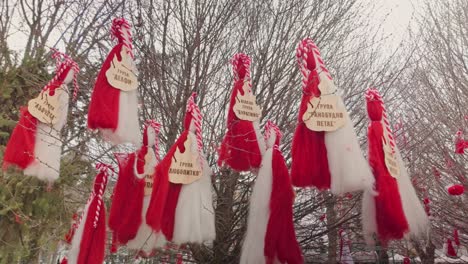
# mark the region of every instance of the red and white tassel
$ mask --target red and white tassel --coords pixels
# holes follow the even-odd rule
[[[312,131],[308,129],[302,119],[311,98],[320,96],[319,83],[324,82],[332,83],[332,78],[322,59],[318,48],[311,39],[306,38],[299,43],[297,50],[296,57],[302,76],[302,88],[303,94],[300,107],[297,125],[292,144],[292,164],[291,171],[292,181],[295,186],[302,187],[314,186],[320,189],[330,189],[334,194],[338,194],[372,188],[374,181],[369,167],[361,152],[358,140],[348,113],[344,111],[345,125],[337,130],[329,132],[319,131]],[[344,104],[341,97],[338,102],[338,106],[344,109]]]
[[[248,82],[249,88],[251,93],[250,65],[251,59],[246,54],[238,53],[233,56],[232,63],[234,75],[234,84],[227,116],[227,130],[220,148],[219,153],[218,166],[225,165],[236,171],[248,171],[252,169],[258,169],[260,165],[262,156],[265,150],[265,144],[260,130],[258,118],[256,121],[242,120],[235,115],[234,106],[238,100],[238,96],[245,95],[243,89],[245,82]]]
[[[281,133],[277,126],[270,121],[268,121],[265,127],[265,139],[267,146],[251,197],[246,236],[243,244],[240,263],[245,264],[278,263],[303,263],[303,259],[301,251],[295,235],[293,219],[293,212],[294,194],[291,183],[287,166],[279,148]]]
[[[99,264],[103,263],[105,255],[106,229],[106,211],[103,197],[108,180],[109,174],[113,171],[110,165],[100,163],[95,166],[99,172],[96,176],[94,182],[93,190],[90,196],[83,212],[80,218],[78,226],[72,240],[71,247],[68,253],[68,263],[73,264]]]
[[[188,243],[201,243],[207,241],[212,241],[215,237],[214,212],[212,201],[211,170],[202,151],[202,142],[201,125],[202,117],[198,107],[194,102],[196,94],[194,92],[188,100],[183,132],[156,169],[150,204],[146,216],[146,221],[154,231],[162,231],[168,240],[172,241],[177,244]],[[203,166],[201,167],[202,173],[200,179],[189,184],[177,184],[169,182],[169,169],[171,165],[174,154],[177,149],[182,150],[187,137],[191,138],[192,146],[189,148],[194,152],[198,152],[199,161]]]
[[[114,144],[127,143],[132,143],[137,144],[139,140],[138,105],[138,101],[137,96],[138,90],[127,91],[123,91],[113,87],[107,79],[106,72],[110,68],[115,55],[122,61],[121,52],[124,47],[129,55],[127,63],[131,68],[134,74],[138,73],[135,65],[130,24],[123,18],[115,18],[112,23],[111,34],[112,38],[118,40],[118,44],[113,48],[104,62],[95,83],[88,112],[88,128],[95,130],[96,129],[100,131],[104,139]]]
[[[72,219],[72,223],[71,227],[68,232],[65,236],[65,241],[67,244],[71,244],[71,242],[75,233],[79,223],[78,222],[79,218],[77,213],[74,213]]]
[[[61,137],[61,131],[67,121],[69,98],[68,90],[66,85],[73,81],[74,87],[74,92],[73,92],[75,99],[78,91],[77,76],[79,70],[78,65],[67,55],[54,50],[53,56],[56,60],[56,74],[42,90],[42,93],[46,93],[50,96],[55,94],[56,89],[60,88],[64,88],[65,92],[58,94],[58,104],[60,115],[57,122],[53,124],[43,123],[34,117],[29,111],[27,107],[22,107],[20,119],[11,136],[6,148],[3,160],[3,169],[5,170],[10,166],[14,166],[22,169],[25,175],[33,176],[50,183],[58,179],[60,170],[61,148],[62,144]]]
[[[369,117],[371,121],[368,131],[369,151],[369,160],[376,178],[376,188],[377,194],[374,198],[372,194],[364,192],[362,211],[364,235],[368,244],[373,244],[372,234],[376,233],[383,244],[393,239],[400,239],[406,236],[420,236],[425,234],[428,226],[428,217],[418,197],[407,172],[397,146],[389,142],[393,152],[396,158],[399,174],[396,178],[392,176],[386,166],[384,152],[384,134],[393,135],[388,121],[385,117],[385,109],[383,106],[383,101],[377,90],[373,89],[369,89],[366,93],[367,106]]]
[[[140,149],[136,153],[124,154],[116,154],[119,165],[119,177],[114,190],[109,219],[109,226],[113,234],[113,242],[112,251],[115,252],[120,245],[126,245],[130,249],[138,251],[143,256],[151,255],[154,249],[164,246],[166,241],[163,235],[152,231],[150,227],[146,224],[145,216],[149,205],[150,196],[145,193],[147,175],[153,175],[158,162],[158,158],[154,149],[159,149],[157,140],[161,125],[152,120],[148,120],[145,125],[143,136],[143,143]],[[134,212],[141,212],[140,214]]]
[[[348,237],[346,233],[342,228],[339,232],[340,240],[339,250],[340,254],[340,259],[339,263],[342,264],[354,264],[354,262],[352,257],[350,248],[351,242]]]

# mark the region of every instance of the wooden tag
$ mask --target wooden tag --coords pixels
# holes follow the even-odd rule
[[[153,186],[153,175],[150,175],[146,174],[144,180],[145,178],[145,182],[144,195],[147,196],[151,195]]]
[[[236,101],[233,107],[234,112],[239,119],[244,120],[250,121],[254,121],[258,120],[261,116],[261,109],[256,103],[256,98],[253,94],[251,90],[249,85],[249,81],[246,80],[242,88],[244,95],[238,93],[236,97]]]
[[[302,119],[308,128],[313,131],[335,131],[344,126],[346,122],[345,115],[345,111],[344,107],[338,105],[340,97],[338,95],[332,94],[337,90],[332,80],[329,79],[324,72],[319,73],[320,82],[318,87],[321,93],[321,97],[312,97],[308,103],[307,109],[302,118]]]
[[[153,183],[153,177],[154,169],[150,170],[152,171],[146,172],[146,171],[144,172],[148,174],[145,174],[145,182],[144,195],[147,196],[151,195],[152,191]],[[145,165],[148,164],[150,164],[152,161],[152,157],[149,151],[145,156]],[[146,169],[146,166],[145,167]]]
[[[392,149],[389,143],[390,142],[389,140],[388,133],[385,128],[384,123],[382,122],[384,133],[382,140],[384,153],[385,164],[391,176],[395,178],[398,178],[400,174],[397,157],[396,158],[396,153],[393,153]]]
[[[106,72],[106,76],[109,83],[115,88],[119,89],[123,91],[129,91],[136,90],[138,86],[138,80],[136,74],[132,70],[133,66],[129,62],[133,59],[128,56],[127,49],[124,45],[121,50],[121,56],[122,60],[118,61],[117,55],[115,54],[110,66],[110,67]]]
[[[49,91],[42,91],[39,96],[33,99],[29,100],[28,105],[28,111],[42,123],[50,124],[54,124],[58,122],[62,110],[60,105],[59,98],[62,94],[67,92],[61,87],[56,89],[53,96],[49,95]]]
[[[184,142],[185,152],[183,153],[180,152],[179,148],[177,148],[172,159],[171,165],[169,169],[169,181],[173,183],[184,184],[189,184],[201,178],[202,173],[198,159],[198,152],[192,152],[192,140],[189,134],[186,141]]]
[[[338,105],[338,101],[340,97],[336,95],[325,95],[327,96],[316,97],[312,97],[308,103],[307,109],[302,118],[307,127],[308,128],[313,131],[334,131],[344,126],[346,122],[345,117],[345,109],[341,109]]]

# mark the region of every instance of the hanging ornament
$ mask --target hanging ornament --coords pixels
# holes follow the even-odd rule
[[[427,197],[423,199],[424,207],[425,211],[427,215],[427,216],[431,216],[430,208],[430,204],[431,202],[429,198]]]
[[[452,240],[449,237],[446,241],[446,243],[444,245],[444,252],[447,257],[453,258],[457,258],[457,253],[454,247]]]
[[[339,263],[342,264],[354,264],[353,258],[352,257],[350,248],[351,242],[348,237],[346,233],[342,228],[339,232],[340,242],[339,248],[340,250],[340,259]]]
[[[403,264],[410,264],[411,262],[410,258],[406,256],[405,256],[403,260]]]
[[[20,112],[20,119],[12,133],[5,151],[3,161],[3,169],[5,170],[11,166],[15,166],[22,170],[25,175],[33,176],[50,183],[58,179],[60,168],[61,148],[62,144],[61,137],[61,130],[64,126],[67,120],[69,97],[69,91],[66,85],[73,81],[74,89],[74,99],[76,99],[78,90],[77,75],[79,71],[78,65],[67,55],[53,49],[53,58],[56,59],[56,68],[55,75],[43,89],[37,97],[29,101],[27,106],[21,107]]]
[[[145,217],[149,204],[153,181],[153,176],[158,160],[159,146],[157,138],[161,125],[152,120],[148,120],[145,125],[143,136],[143,143],[140,149],[135,153],[125,154],[127,153],[115,154],[119,164],[119,173],[118,180],[114,189],[109,218],[109,227],[112,231],[113,239],[112,251],[115,252],[120,245],[127,245],[127,248],[139,251],[140,255],[144,257],[150,255],[154,249],[164,246],[165,242],[165,238],[161,233],[153,232],[146,222]]]
[[[248,56],[242,53],[237,53],[233,58],[231,62],[233,66],[234,78],[234,87],[231,96],[227,119],[227,130],[220,148],[219,153],[218,166],[226,165],[236,171],[248,171],[251,169],[258,169],[260,165],[265,146],[259,127],[259,121],[261,117],[261,109],[257,104],[251,88],[250,67],[251,60]]]
[[[215,238],[214,211],[212,201],[211,170],[207,162],[203,151],[202,132],[201,127],[202,117],[199,109],[195,102],[196,92],[188,100],[184,124],[184,130],[156,169],[150,203],[146,216],[147,223],[155,232],[162,231],[168,240],[177,244],[190,243],[201,243],[205,241],[211,241]],[[180,153],[184,155],[183,163],[176,159]],[[187,181],[178,181],[184,177]],[[192,157],[197,157],[194,163]],[[196,178],[195,182],[190,178]]]
[[[407,234],[416,236],[424,234],[428,223],[428,218],[415,192],[405,168],[398,149],[395,143],[382,99],[377,90],[373,89],[369,89],[366,93],[367,107],[369,117],[371,121],[368,130],[369,161],[374,173],[376,181],[376,189],[377,193],[374,198],[373,195],[367,192],[364,193],[363,202],[363,225],[364,233],[367,243],[372,244],[372,234],[377,233],[379,239],[385,246],[389,240],[397,239],[401,239]]]
[[[90,196],[83,212],[78,222],[79,223],[72,240],[70,249],[68,253],[68,263],[73,264],[99,264],[103,263],[105,255],[106,229],[106,210],[103,198],[104,192],[108,181],[109,173],[112,173],[112,168],[108,164],[98,163],[95,168],[100,172],[96,176],[94,181],[93,190]]]
[[[252,193],[246,235],[242,249],[241,259],[240,263],[303,263],[302,253],[296,238],[295,233],[293,219],[293,214],[294,192],[290,180],[288,169],[283,156],[279,148],[280,140],[282,135],[278,127],[269,120],[265,127],[265,139],[267,147]]]
[[[435,167],[433,165],[432,169],[433,173],[437,180],[440,180],[441,176],[441,174],[439,170]]]
[[[71,244],[71,242],[75,233],[75,232],[78,227],[78,222],[79,218],[77,213],[74,213],[72,217],[71,227],[68,232],[65,236],[64,238],[66,243],[69,244]]]
[[[138,83],[137,76],[138,72],[135,66],[131,30],[131,25],[123,18],[115,18],[113,21],[111,31],[112,38],[118,40],[118,44],[113,48],[104,62],[95,83],[89,107],[88,118],[88,127],[93,130],[96,129],[100,131],[104,139],[114,144],[126,143],[127,142],[136,144],[138,141],[139,128],[138,119],[138,110],[137,91]]]
[[[374,181],[369,167],[361,152],[357,137],[350,119],[343,102],[337,91],[330,74],[324,64],[317,46],[308,38],[300,42],[296,55],[300,70],[302,74],[302,96],[297,125],[292,144],[292,162],[291,173],[293,185],[300,187],[314,186],[320,189],[330,189],[334,194],[338,194],[365,189],[371,189]]]
[[[447,187],[447,192],[452,196],[458,196],[463,194],[464,192],[464,186],[460,184],[455,184]]]
[[[458,154],[463,154],[465,153],[465,149],[468,149],[468,141],[464,139],[463,131],[461,129],[457,131],[455,138],[455,153]]]

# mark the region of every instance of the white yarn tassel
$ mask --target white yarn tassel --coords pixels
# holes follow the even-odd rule
[[[166,239],[164,235],[160,232],[156,233],[152,231],[151,227],[147,225],[146,220],[146,213],[149,206],[151,196],[145,196],[143,202],[142,218],[142,222],[134,239],[128,241],[127,246],[129,249],[141,251],[148,255],[156,248],[162,248],[166,243]]]
[[[243,244],[240,263],[243,264],[261,264],[266,262],[266,259],[264,255],[264,246],[266,233],[270,214],[270,210],[269,208],[272,189],[273,173],[272,168],[273,148],[276,138],[276,134],[272,132],[268,134],[266,145],[269,146],[264,153],[261,166],[258,173],[250,200],[250,204],[246,236]]]
[[[406,169],[399,150],[395,145],[395,154],[396,154],[399,167],[400,175],[397,179],[399,192],[402,202],[403,208],[409,227],[409,236],[423,236],[427,234],[429,224],[429,220],[427,215],[421,203],[411,182],[410,178]]]
[[[346,123],[342,128],[332,132],[325,132],[325,142],[327,149],[327,154],[331,178],[331,191],[335,194],[341,194],[361,190],[372,190],[374,182],[374,178],[368,163],[364,157],[361,151],[357,136],[354,130],[353,125],[348,113],[345,111]],[[344,104],[341,97],[338,103],[344,108]]]
[[[198,243],[209,242],[215,239],[215,233],[214,212],[212,198],[212,193],[211,178],[212,172],[205,158],[203,152],[199,156],[202,160],[204,166],[202,170],[202,175],[200,179],[190,184],[184,184],[181,189],[179,196],[175,214],[175,218],[173,238],[173,242],[178,244],[187,243]],[[192,151],[196,153],[198,150],[196,137],[193,132],[189,132],[187,136],[191,137]]]

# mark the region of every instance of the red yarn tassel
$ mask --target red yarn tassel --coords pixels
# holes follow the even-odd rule
[[[94,188],[82,217],[76,233],[72,241],[72,245],[68,257],[69,262],[73,264],[99,264],[103,263],[105,255],[106,229],[106,211],[103,196],[108,178],[108,174],[107,170],[110,169],[110,165],[98,164],[97,168],[101,171],[96,176],[94,183]]]
[[[375,179],[375,186],[378,194],[375,198],[376,217],[378,236],[384,245],[390,240],[395,239],[402,239],[404,235],[409,229],[408,223],[404,212],[398,187],[397,180],[391,176],[385,164],[385,160],[382,140],[384,128],[381,123],[383,111],[382,103],[376,96],[372,97],[368,93],[366,94],[367,100],[367,109],[369,117],[371,121],[368,130],[368,135],[369,161],[372,168]]]
[[[452,257],[453,258],[457,257],[457,254],[453,246],[451,239],[448,238],[447,241],[447,250],[446,254],[448,257]]]
[[[138,212],[142,212],[144,194],[145,178],[139,179],[135,176],[134,170],[135,158],[135,153],[123,154],[114,154],[119,164],[119,174],[117,183],[114,190],[109,218],[109,227],[112,231],[114,239],[115,246],[128,244],[126,243],[135,237],[142,222],[142,215]]]
[[[225,164],[234,170],[239,171],[248,171],[252,168],[259,168],[262,156],[259,144],[259,140],[256,133],[253,123],[250,121],[239,119],[234,112],[233,108],[239,94],[244,96],[243,87],[245,81],[250,81],[250,59],[246,54],[239,53],[234,56],[232,61],[234,74],[236,76],[233,90],[231,96],[229,110],[227,120],[227,131],[220,148],[219,153],[218,165],[221,166]]]
[[[155,231],[162,231],[168,240],[172,240],[174,226],[175,210],[177,206],[178,197],[182,186],[181,184],[169,183],[169,168],[170,168],[173,156],[177,147],[181,152],[185,152],[184,143],[188,135],[188,131],[184,131],[171,148],[162,161],[158,164],[154,176],[153,188],[151,198],[146,217],[147,224]]]
[[[96,129],[100,128],[116,130],[118,125],[119,107],[120,90],[117,89],[111,86],[106,77],[106,72],[111,66],[112,61],[115,55],[117,55],[118,61],[122,60],[121,51],[124,43],[120,42],[111,51],[103,64],[96,80],[89,105],[88,118],[88,128],[92,129]]]
[[[5,170],[11,166],[16,166],[23,170],[31,164],[32,164],[35,159],[34,151],[35,147],[36,132],[37,124],[38,120],[30,114],[27,107],[23,106],[20,110],[20,119],[18,123],[14,129],[6,146],[6,147],[3,159],[3,170]]]
[[[267,259],[267,263],[274,263],[276,257],[282,263],[287,263],[291,264],[298,263],[303,263],[303,259],[301,250],[296,238],[293,219],[293,214],[294,194],[287,166],[281,152],[276,145],[273,151],[273,161],[272,159],[273,174],[272,191],[270,199],[270,213],[265,240],[264,253]]]
[[[331,178],[327,154],[327,149],[325,143],[325,132],[320,132],[312,131],[306,127],[305,123],[302,121],[302,117],[307,110],[307,106],[311,98],[320,96],[320,91],[318,87],[320,81],[314,55],[312,50],[305,51],[303,48],[307,44],[307,40],[303,40],[298,47],[296,56],[298,61],[306,60],[306,67],[309,74],[303,76],[303,93],[298,118],[298,123],[294,134],[291,153],[292,157],[291,172],[292,182],[294,186],[303,187],[314,186],[320,189],[329,189],[331,185]]]

